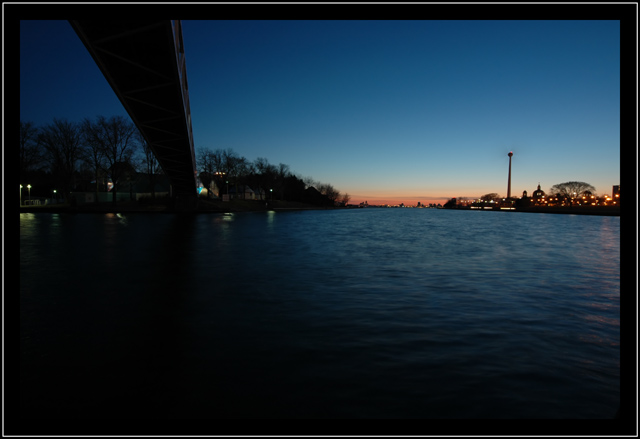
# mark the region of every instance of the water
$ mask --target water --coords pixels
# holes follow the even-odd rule
[[[184,215],[158,214],[20,214],[20,359],[21,413],[23,417],[92,418],[574,418],[612,418],[619,405],[620,218],[612,217],[410,209],[361,209],[353,210]]]

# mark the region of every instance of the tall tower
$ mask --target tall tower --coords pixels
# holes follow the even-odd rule
[[[509,167],[508,180],[507,195],[507,199],[511,197],[511,157],[513,156],[513,152],[511,150],[508,154],[509,158]]]

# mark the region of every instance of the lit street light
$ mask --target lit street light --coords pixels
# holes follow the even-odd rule
[[[22,204],[21,191],[23,187],[20,183],[20,207]]]
[[[57,205],[57,190],[53,189],[54,199],[55,197],[55,202]]]
[[[31,205],[30,192],[31,186],[29,183],[27,186],[28,190],[29,204],[30,205]]]

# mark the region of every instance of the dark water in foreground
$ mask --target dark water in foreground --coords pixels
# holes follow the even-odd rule
[[[214,215],[127,214],[123,215],[20,214],[20,383],[22,416],[124,418],[350,417],[355,418],[613,418],[620,401],[619,367],[620,217],[607,217],[410,209],[363,209],[343,211],[316,211]]]

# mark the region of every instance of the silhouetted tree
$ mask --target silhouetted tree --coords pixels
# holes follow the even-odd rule
[[[137,140],[142,150],[140,165],[143,171],[147,176],[151,191],[152,198],[155,198],[155,191],[156,177],[160,170],[160,166],[150,146],[139,131],[137,133]]]
[[[115,204],[119,180],[121,176],[128,172],[128,168],[122,165],[124,163],[130,163],[133,155],[138,144],[136,137],[137,129],[133,123],[121,116],[113,116],[107,119],[103,116],[98,116],[95,122],[85,122],[85,130],[88,142],[96,145],[102,152],[104,156],[106,166],[109,172],[113,184],[112,195],[112,200]]]
[[[479,198],[483,201],[488,202],[494,200],[492,201],[496,201],[500,199],[499,195],[496,193],[490,193],[488,194],[483,195]]]
[[[52,123],[42,128],[38,136],[38,143],[43,147],[46,152],[46,157],[51,167],[51,171],[61,189],[62,194],[66,202],[70,202],[70,192],[73,185],[73,181],[77,166],[77,162],[82,158],[82,133],[81,128],[78,124],[62,119],[54,119]]]
[[[326,207],[333,206],[333,202],[324,195],[319,192],[315,187],[311,186],[305,190],[305,195],[303,201],[312,204],[319,206],[324,206]]]
[[[341,203],[345,206],[347,206],[351,198],[349,194],[347,193],[346,193],[342,196]],[[418,205],[420,204],[419,202]]]
[[[226,174],[224,177],[221,173],[225,172],[223,164],[224,164],[223,153],[222,149],[217,149],[211,152],[208,156],[211,162],[211,167],[213,171],[213,175],[212,177],[218,189],[218,196],[221,197],[221,193],[225,180]]]
[[[91,121],[85,118],[82,123],[82,132],[84,144],[83,153],[83,159],[91,168],[96,183],[95,188],[95,201],[96,203],[100,200],[98,196],[101,177],[106,176],[106,169],[104,151],[102,144],[95,139],[93,135],[93,126]]]
[[[33,122],[28,121],[26,122],[20,121],[20,135],[19,139],[20,155],[20,183],[26,186],[29,182],[29,173],[44,163],[44,158],[43,153],[37,142],[38,138],[39,128],[36,127]]]
[[[223,167],[224,171],[226,174],[226,181],[228,185],[233,184],[235,188],[235,196],[238,197],[239,191],[239,183],[243,178],[243,174],[246,170],[247,160],[243,157],[239,156],[236,152],[229,148],[222,151]],[[243,199],[245,191],[243,191]]]
[[[303,201],[305,188],[305,183],[301,179],[291,173],[290,175],[286,177],[284,182],[285,192],[285,199],[289,201]]]
[[[226,180],[229,184],[233,181],[237,189],[237,180],[240,157],[230,148],[228,148],[224,150],[223,149],[221,154],[222,158],[222,163],[223,171],[226,175]]]
[[[569,200],[571,205],[573,204],[573,199],[581,196],[587,192],[591,193],[590,194],[595,192],[595,188],[591,185],[587,183],[574,181],[569,182],[561,183],[555,185],[550,188],[550,193],[557,197]]]
[[[211,184],[214,178],[215,167],[213,153],[210,148],[204,148],[199,150],[198,158],[197,163],[199,172],[199,176],[200,180],[204,186],[207,190],[207,198],[210,198]]]
[[[340,193],[331,184],[319,184],[310,178],[299,178],[291,172],[289,165],[280,162],[277,166],[272,164],[264,157],[258,157],[255,161],[251,162],[244,157],[240,156],[231,149],[227,148],[213,151],[207,149],[201,150],[198,156],[198,168],[201,182],[207,187],[213,179],[221,191],[226,184],[235,186],[237,196],[244,198],[246,193],[241,187],[250,186],[259,198],[279,196],[280,200],[301,201],[310,197],[314,198],[314,202],[324,205],[332,204],[338,200]],[[313,186],[314,183],[321,189],[319,198],[304,191]],[[319,192],[314,188],[312,192]]]
[[[107,170],[112,175],[118,175],[118,181],[121,187],[124,185],[124,189],[128,187],[130,195],[130,199],[133,200],[133,185],[136,179],[136,172],[131,160],[116,163]]]
[[[340,192],[334,188],[331,184],[322,184],[317,188],[319,192],[325,196],[334,203],[336,202],[340,195]]]
[[[237,179],[237,183],[243,186],[252,186],[249,184],[250,180],[250,172],[252,168],[251,163],[247,158],[243,157],[239,157],[237,165],[237,171],[238,175]],[[246,197],[246,191],[243,189],[242,194],[243,199],[247,198]]]
[[[274,188],[277,174],[277,169],[274,165],[270,164],[266,158],[259,157],[255,160],[254,164],[257,171],[257,180],[259,188],[263,191],[265,195],[267,194]]]
[[[277,168],[276,179],[275,183],[280,194],[280,199],[283,200],[285,199],[285,190],[286,180],[290,173],[290,166],[280,162]]]
[[[260,177],[255,163],[247,160],[245,166],[245,170],[244,183],[250,186],[254,191],[255,195],[261,199],[263,199],[263,194],[260,190],[260,185],[259,181]]]
[[[309,177],[303,177],[302,179],[304,182],[306,186],[306,188],[320,186],[320,183],[314,180],[313,178]]]
[[[452,198],[446,202],[443,207],[444,208],[450,209],[451,208],[455,208],[457,204],[457,202],[456,198]]]

